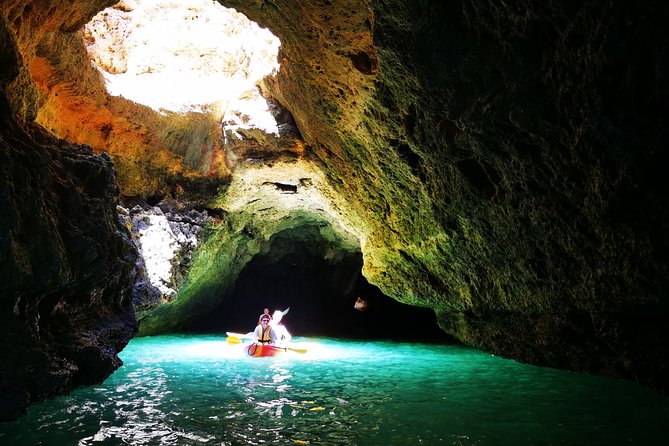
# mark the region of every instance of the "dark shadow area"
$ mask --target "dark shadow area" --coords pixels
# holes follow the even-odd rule
[[[326,336],[367,339],[384,339],[446,343],[458,343],[455,339],[445,333],[438,327],[434,311],[430,309],[403,304],[383,294],[377,287],[372,285],[359,272],[354,291],[351,295],[344,298],[344,305],[325,303],[334,319],[335,325],[327,324],[323,327]],[[367,307],[361,311],[354,308],[359,297]],[[344,326],[346,331],[341,331]]]
[[[263,309],[280,310],[291,309],[282,320],[293,336],[323,336],[356,339],[384,339],[432,342],[456,342],[438,328],[433,310],[402,304],[385,295],[376,287],[369,284],[361,274],[362,256],[360,252],[342,252],[332,253],[332,245],[321,238],[316,230],[302,227],[279,234],[273,239],[270,252],[255,257],[244,269],[238,278],[232,295],[207,317],[202,320],[199,328],[204,331],[229,331],[245,333],[253,330]],[[365,301],[366,307],[363,312],[353,308],[359,297]]]

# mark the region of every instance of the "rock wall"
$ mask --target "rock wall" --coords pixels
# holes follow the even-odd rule
[[[131,300],[132,272],[136,256],[127,231],[118,221],[115,205],[118,195],[113,167],[108,157],[95,155],[89,148],[57,140],[36,125],[11,120],[7,99],[3,95],[0,101],[2,117],[0,124],[0,180],[1,184],[0,206],[3,210],[0,220],[0,306],[0,326],[2,366],[0,376],[0,391],[4,395],[0,404],[0,420],[15,418],[30,402],[70,391],[74,386],[100,382],[122,364],[117,355],[133,335],[137,328]]]
[[[63,6],[56,2],[34,2],[27,0],[12,0],[3,4],[1,12],[9,33],[21,56],[17,67],[18,75],[7,85],[7,93],[14,112],[26,119],[36,121],[59,138],[91,146],[96,153],[107,152],[114,161],[122,194],[129,196],[147,196],[173,194],[178,184],[187,183],[197,176],[199,182],[224,183],[228,180],[229,172],[223,160],[223,153],[218,146],[221,125],[210,116],[199,114],[159,113],[147,107],[107,93],[102,76],[92,65],[85,46],[82,28],[97,12],[117,2],[106,0],[92,0]]]
[[[137,326],[131,301],[132,275],[136,254],[127,230],[120,224],[116,211],[119,192],[115,173],[108,155],[95,155],[90,147],[69,143],[55,138],[41,127],[22,118],[16,106],[30,100],[24,97],[11,107],[7,95],[16,97],[17,80],[25,71],[15,39],[8,30],[4,18],[0,18],[0,60],[3,68],[0,77],[0,227],[0,353],[2,360],[0,367],[0,420],[12,419],[20,415],[31,402],[70,391],[75,386],[100,382],[122,364],[117,355],[135,333]]]
[[[669,339],[663,326],[668,319],[667,181],[661,166],[665,165],[668,47],[662,23],[668,18],[667,7],[650,0],[632,6],[611,2],[533,4],[526,2],[499,3],[473,0],[451,2],[365,1],[322,1],[227,2],[268,27],[281,39],[282,72],[270,89],[292,113],[310,154],[321,162],[337,192],[349,199],[350,219],[363,234],[364,273],[368,280],[399,301],[434,307],[442,328],[467,343],[501,355],[538,364],[632,378],[666,392]]]
[[[119,207],[120,219],[130,231],[139,256],[135,268],[135,283],[133,287],[132,300],[138,319],[142,318],[145,313],[163,304],[172,301],[182,286],[191,266],[192,255],[204,238],[205,229],[212,219],[208,216],[206,211],[200,212],[194,209],[178,211],[169,203],[159,207],[142,207],[137,205],[130,209]]]
[[[238,166],[231,183],[212,203],[221,218],[209,220],[202,243],[192,257],[187,277],[177,294],[166,304],[141,314],[139,335],[153,335],[169,332],[195,331],[215,327],[221,331],[228,331],[226,324],[237,326],[236,330],[247,330],[254,327],[243,328],[244,312],[254,312],[277,299],[275,304],[289,306],[291,301],[303,308],[323,307],[328,296],[345,297],[346,277],[359,275],[359,269],[355,271],[360,254],[359,240],[336,216],[331,199],[331,191],[321,172],[311,163],[289,157],[280,161],[272,152],[267,158],[253,158],[253,162]],[[273,273],[259,273],[256,279],[269,288],[261,292],[261,287],[251,287],[255,290],[237,293],[245,275],[247,279],[249,266],[259,262],[267,266]],[[303,281],[297,267],[295,276],[290,276],[291,267],[282,266],[283,259],[300,257],[304,258],[290,263],[308,263],[321,265],[324,270]],[[285,292],[287,287],[273,281],[272,274],[277,274],[284,280],[299,283],[307,288],[307,281],[315,285],[308,297],[300,299]],[[328,273],[340,277],[342,284],[329,285]],[[305,318],[317,318],[306,311]]]

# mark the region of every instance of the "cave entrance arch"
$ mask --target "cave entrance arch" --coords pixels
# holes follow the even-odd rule
[[[216,202],[225,218],[211,232],[193,260],[186,283],[179,291],[175,300],[159,306],[142,316],[139,333],[145,335],[169,332],[249,332],[255,328],[259,315],[265,307],[275,310],[292,309],[284,321],[295,336],[323,336],[365,338],[443,340],[444,334],[438,327],[433,310],[405,305],[388,296],[367,282],[362,273],[363,259],[361,244],[364,233],[357,230],[354,215],[346,209],[345,198],[334,193],[320,169],[308,160],[292,159],[262,163],[246,163],[238,166],[230,184]],[[365,311],[358,311],[353,307],[359,296],[369,303]]]
[[[444,340],[446,335],[437,327],[435,315],[432,310],[402,304],[385,295],[376,287],[368,283],[361,272],[363,261],[359,245],[353,246],[333,241],[331,237],[323,238],[323,222],[314,222],[283,230],[270,237],[267,249],[253,257],[240,273],[229,296],[204,320],[198,330],[247,332],[253,329],[263,308],[269,308],[270,312],[291,308],[283,321],[294,336],[323,336],[368,339],[385,339]],[[355,310],[354,305],[359,296],[369,305],[364,311]]]

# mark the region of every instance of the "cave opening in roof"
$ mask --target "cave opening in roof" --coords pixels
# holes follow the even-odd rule
[[[103,75],[108,92],[114,96],[120,96],[158,111],[211,113],[228,128],[258,128],[270,134],[278,134],[277,125],[257,87],[258,83],[266,76],[274,74],[279,70],[277,57],[280,41],[268,30],[260,27],[242,14],[211,0],[122,0],[115,5],[100,12],[84,28],[85,43],[93,64]]]

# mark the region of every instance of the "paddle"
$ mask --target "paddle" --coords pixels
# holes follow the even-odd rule
[[[274,347],[274,348],[286,351],[290,350],[291,351],[298,353],[303,354],[307,353],[307,349],[302,349],[290,347],[285,347],[273,345],[270,346]]]
[[[239,337],[228,334],[226,341],[229,344],[239,344],[243,342]],[[307,353],[307,349],[303,349],[290,347],[281,347],[273,346],[276,348],[285,350],[289,350],[300,354],[304,354]]]
[[[289,347],[277,347],[280,348],[284,348],[287,350],[289,350],[298,353],[303,354],[307,353],[307,349],[301,349]]]
[[[245,334],[230,332],[226,332],[227,336],[233,337],[241,339],[252,339],[253,332],[252,334],[252,332]]]

